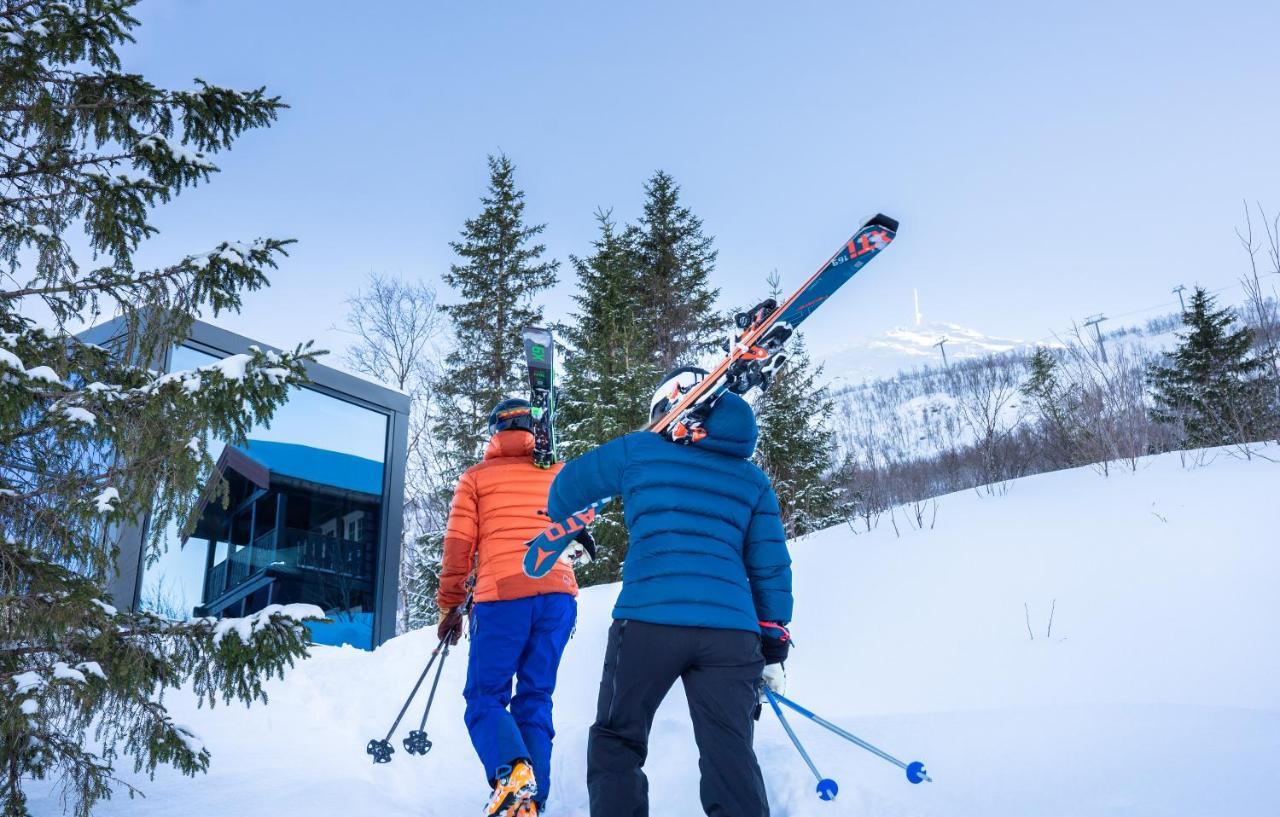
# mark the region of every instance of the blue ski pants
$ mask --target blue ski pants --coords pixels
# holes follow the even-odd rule
[[[536,800],[543,804],[550,791],[550,769],[553,737],[552,700],[559,663],[576,621],[576,599],[570,594],[548,594],[513,600],[477,603],[473,608],[467,681],[464,690],[466,727],[491,784],[499,768],[519,759],[529,759],[533,767],[539,791]]]

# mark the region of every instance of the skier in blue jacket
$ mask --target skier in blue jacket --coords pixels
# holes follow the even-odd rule
[[[677,678],[683,683],[700,755],[702,805],[707,816],[768,817],[768,805],[763,781],[751,742],[761,680],[781,693],[785,678],[782,668],[790,643],[786,627],[792,616],[791,569],[776,496],[766,475],[750,461],[759,432],[751,409],[742,399],[731,393],[722,396],[705,423],[706,437],[685,446],[644,430],[618,438],[566,464],[551,487],[548,510],[552,519],[564,518],[602,497],[621,494],[630,538],[621,593],[614,609],[597,708],[588,746],[588,784],[592,817],[648,817],[647,781],[643,771],[649,733],[657,708]],[[707,373],[687,366],[667,374],[651,402],[651,418],[664,414]]]

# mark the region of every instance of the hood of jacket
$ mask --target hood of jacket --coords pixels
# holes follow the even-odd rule
[[[531,457],[534,447],[534,438],[532,434],[522,429],[507,429],[496,433],[490,438],[484,453],[484,459],[488,460],[501,457]]]
[[[744,399],[731,392],[727,392],[719,398],[704,426],[707,436],[695,444],[699,448],[742,459],[749,459],[755,450],[759,434],[758,426],[752,409]]]

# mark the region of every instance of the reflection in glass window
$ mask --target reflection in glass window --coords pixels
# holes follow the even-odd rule
[[[277,411],[271,425],[252,429],[244,445],[211,444],[216,470],[195,513],[195,529],[184,543],[175,529],[167,532],[168,551],[144,575],[142,605],[166,614],[182,611],[215,616],[249,614],[270,604],[307,603],[322,606],[331,622],[311,625],[316,642],[371,648],[381,527],[387,426],[387,415],[302,387]],[[172,357],[171,371],[206,365],[217,358],[187,347],[177,347]],[[219,478],[226,481],[228,491],[225,502],[213,492]]]

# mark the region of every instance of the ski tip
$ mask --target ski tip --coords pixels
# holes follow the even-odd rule
[[[881,227],[895,233],[899,230],[899,221],[882,213],[878,213],[864,223],[864,227],[873,226]]]
[[[906,768],[906,776],[910,783],[914,784],[918,784],[927,780],[931,781],[926,772],[924,764],[918,760],[909,764]]]
[[[825,801],[830,801],[835,799],[838,794],[839,788],[837,782],[829,778],[820,780],[816,788],[817,793],[820,798]]]

